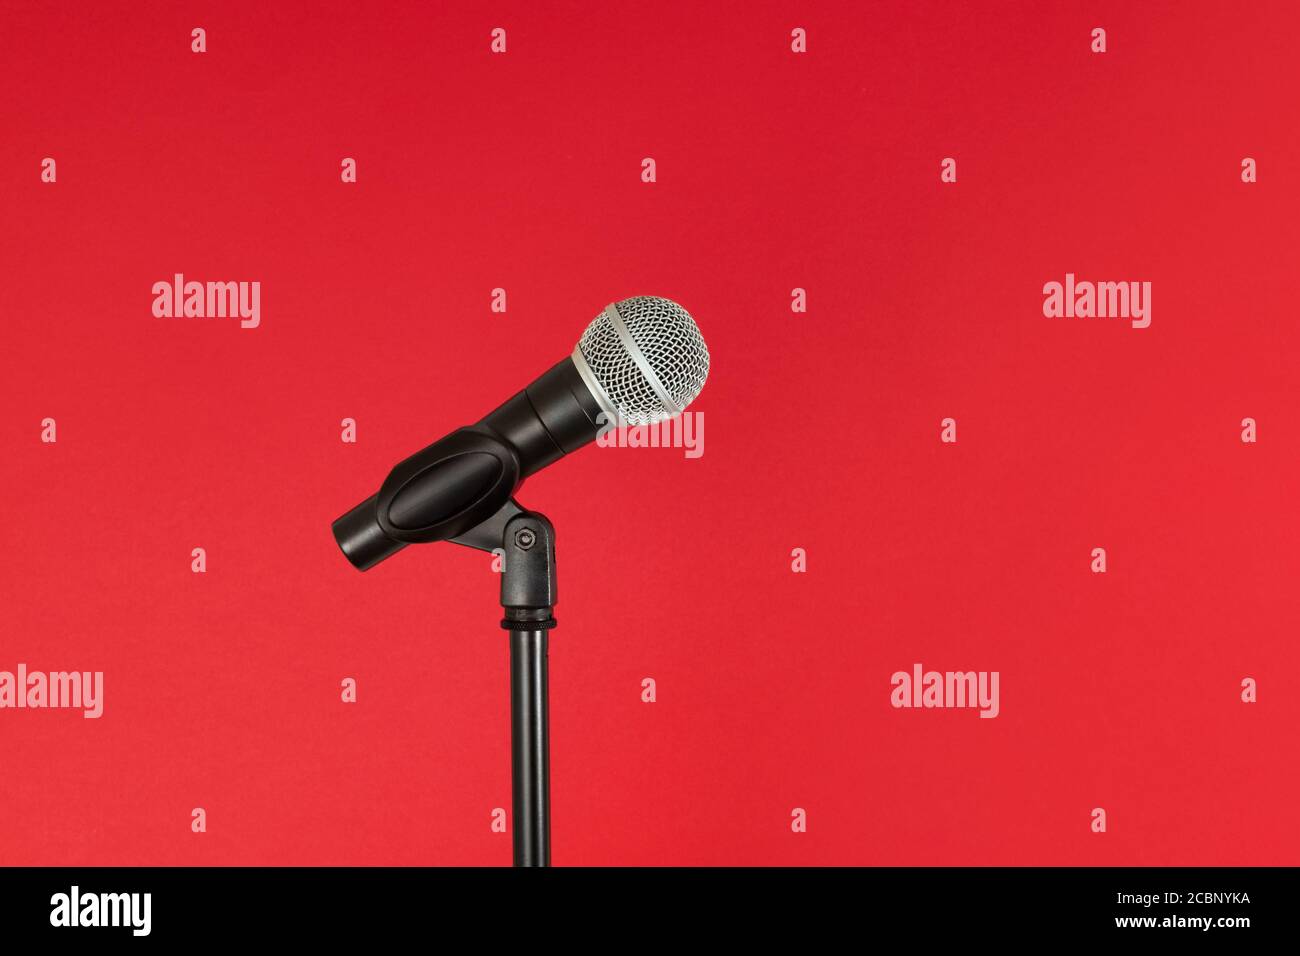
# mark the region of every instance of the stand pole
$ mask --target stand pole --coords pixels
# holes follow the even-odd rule
[[[510,647],[514,865],[521,867],[550,866],[549,769],[549,730],[547,658],[548,638],[546,630],[511,631],[509,635]]]
[[[521,867],[550,866],[550,791],[549,762],[548,631],[556,625],[552,612],[556,599],[554,528],[542,514],[521,511],[507,520],[502,537],[503,568],[501,601],[505,616],[500,625],[509,632],[510,654],[513,833],[514,866]]]

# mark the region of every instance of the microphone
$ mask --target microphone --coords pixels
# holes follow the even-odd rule
[[[692,317],[683,307],[663,297],[639,296],[608,305],[586,328],[572,353],[474,425],[458,429],[394,467],[378,492],[333,522],[333,534],[344,555],[358,570],[367,570],[411,543],[450,540],[487,550],[500,547],[505,522],[519,510],[511,498],[526,477],[594,440],[602,427],[620,424],[652,425],[677,416],[701,393],[709,368],[709,352]]]

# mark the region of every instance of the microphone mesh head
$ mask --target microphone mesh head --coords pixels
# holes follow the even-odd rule
[[[627,334],[623,334],[608,308],[590,323],[576,347],[611,406],[626,423],[636,425],[654,424],[677,415],[701,393],[708,373],[710,355],[694,321],[686,309],[666,298],[643,296],[621,300],[612,306]]]

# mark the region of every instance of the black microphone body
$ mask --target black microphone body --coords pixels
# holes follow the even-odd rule
[[[568,356],[477,423],[455,431],[395,466],[377,493],[336,520],[332,526],[336,541],[351,564],[364,571],[412,543],[454,539],[490,518],[508,503],[524,478],[594,440],[603,425],[602,407],[584,380],[572,358]]]

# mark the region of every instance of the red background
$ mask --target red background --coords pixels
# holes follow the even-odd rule
[[[104,670],[105,717],[57,711],[0,711],[0,862],[11,864],[495,864],[509,861],[509,836],[490,832],[491,809],[509,806],[506,645],[487,556],[448,545],[413,549],[362,576],[334,548],[329,521],[373,491],[394,462],[485,412],[562,356],[605,303],[633,294],[668,295],[693,312],[712,350],[703,456],[589,448],[530,480],[519,498],[557,523],[561,592],[551,653],[556,864],[1229,864],[1298,862],[1296,480],[1300,434],[1294,398],[1298,166],[1294,3],[692,4],[4,3],[0,32],[4,482],[0,668]],[[891,709],[889,677],[913,665],[1001,672],[1001,715]],[[179,271],[191,279],[261,281],[263,323],[153,318],[151,285]],[[1043,318],[1041,287],[1070,271],[1081,279],[1152,281],[1153,323]],[[1107,548],[1109,573],[1089,572],[1091,548]],[[488,53],[495,26],[508,29],[508,54]],[[340,183],[342,157],[358,159],[358,183]],[[208,573],[190,573],[191,548],[207,548]],[[789,51],[793,27],[808,29],[808,54]],[[39,182],[42,157],[58,160],[57,184]],[[792,288],[808,289],[808,314],[791,314]],[[358,444],[340,442],[341,418],[358,420]],[[1259,681],[1258,704],[1239,701],[1244,676]],[[43,417],[58,420],[58,444],[40,443]],[[1259,161],[1259,183],[1240,182],[1244,156]],[[790,573],[793,547],[808,549],[808,573]],[[508,313],[488,311],[495,286],[508,289]],[[1108,30],[1108,53],[1089,52],[1093,27]],[[1091,808],[1108,810],[1108,833],[1090,832]],[[345,676],[358,679],[358,704],[338,699]],[[207,29],[208,53],[189,52],[193,27]],[[208,833],[191,833],[191,808],[207,809]],[[1245,416],[1259,421],[1259,443],[1240,442]],[[958,444],[938,440],[946,416],[958,420]],[[639,181],[645,156],[658,160],[658,183]],[[792,808],[808,810],[808,833],[791,832]],[[959,182],[940,183],[940,160],[951,156]],[[640,702],[645,676],[658,680],[658,702]]]

